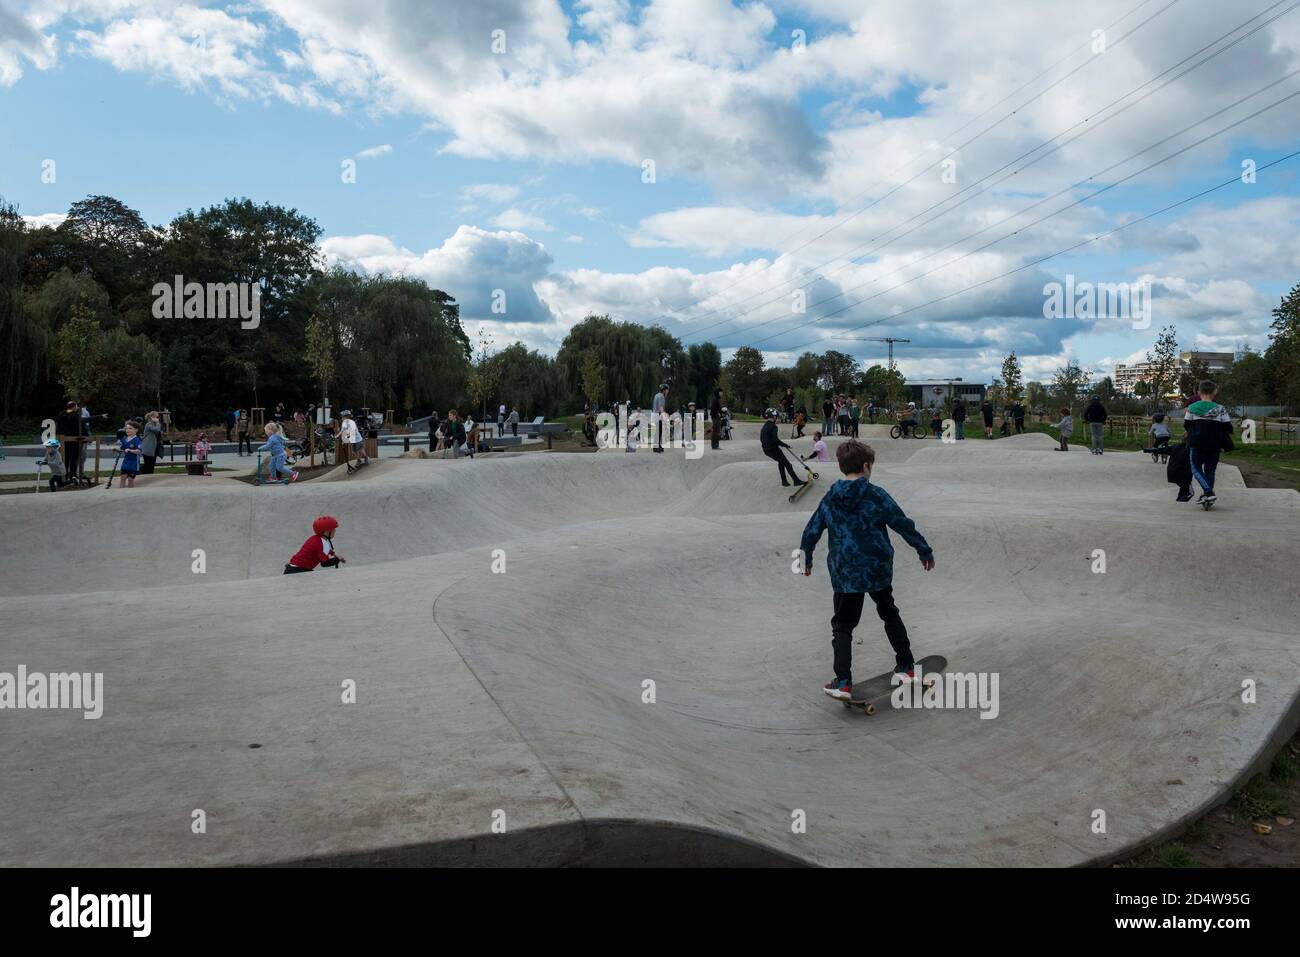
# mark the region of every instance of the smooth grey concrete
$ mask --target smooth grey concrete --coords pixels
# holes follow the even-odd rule
[[[959,443],[877,438],[876,481],[896,496],[934,546],[939,567],[928,575],[898,539],[894,588],[918,654],[946,654],[950,670],[999,675],[999,717],[982,721],[975,710],[848,712],[819,691],[830,675],[830,589],[821,548],[811,579],[791,574],[791,550],[836,467],[792,506],[746,424],[718,454],[534,453],[475,460],[386,460],[350,479],[258,488],[219,478],[200,487],[179,477],[114,491],[0,498],[0,670],[104,672],[106,705],[99,721],[60,711],[0,711],[0,757],[8,770],[0,817],[0,865],[86,864],[784,862],[836,865],[1063,865],[1103,861],[1142,845],[1221,798],[1295,724],[1300,676],[1296,621],[1300,494],[1247,488],[1224,466],[1216,511],[1175,504],[1163,469],[1139,454],[1057,453],[1044,435]],[[322,511],[337,515],[346,567],[285,578],[279,571]],[[893,656],[869,610],[853,653],[859,677],[886,670]],[[193,810],[207,812],[207,834],[191,833]],[[194,548],[206,550],[207,574],[191,572]],[[357,682],[357,704],[339,700],[346,680]],[[1257,702],[1242,703],[1242,681],[1255,683]],[[1106,550],[1106,574],[1092,573],[1097,548]],[[1106,833],[1093,833],[1095,811],[1106,812]],[[493,834],[494,811],[503,813],[507,835]],[[806,833],[791,832],[796,812],[806,814]]]

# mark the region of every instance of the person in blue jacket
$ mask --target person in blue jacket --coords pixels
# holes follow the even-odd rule
[[[805,576],[811,575],[814,550],[824,531],[829,532],[827,564],[833,588],[832,640],[835,678],[822,689],[833,698],[849,699],[852,691],[851,652],[853,630],[859,624],[866,597],[871,597],[896,657],[895,671],[911,681],[915,663],[907,633],[892,594],[893,552],[887,529],[892,529],[917,551],[926,572],[935,568],[933,551],[914,524],[886,491],[869,481],[876,454],[870,446],[850,438],[836,449],[839,467],[845,478],[832,484],[808,522],[801,539]]]

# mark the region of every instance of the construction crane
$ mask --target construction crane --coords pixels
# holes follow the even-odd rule
[[[855,341],[864,341],[885,342],[888,346],[888,368],[891,373],[895,370],[893,346],[895,342],[902,343],[910,343],[911,339],[894,337],[854,337],[842,336],[837,338]]]
[[[893,349],[895,343],[910,343],[911,339],[895,337],[859,337],[844,336],[836,338],[854,341],[886,342],[888,347],[888,381],[886,401],[890,409],[894,408],[898,398],[896,393],[897,377]]]

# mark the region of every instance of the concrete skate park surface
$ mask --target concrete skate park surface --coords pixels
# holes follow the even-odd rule
[[[895,592],[917,654],[944,654],[952,672],[998,675],[997,717],[984,720],[977,709],[880,710],[870,719],[828,700],[830,595],[822,540],[811,579],[791,574],[801,527],[838,470],[826,463],[816,487],[790,505],[752,427],[693,462],[680,451],[385,461],[351,480],[256,488],[236,481],[182,479],[129,490],[0,498],[0,672],[103,672],[104,716],[86,721],[80,711],[0,711],[0,755],[6,768],[2,865],[801,863],[824,865],[1068,865],[1105,862],[1166,835],[1226,795],[1294,730],[1300,677],[1296,619],[1300,494],[1244,488],[1235,469],[1221,466],[1216,510],[1176,504],[1162,468],[1141,454],[1058,452],[1042,434],[956,444],[869,436],[879,455],[874,479],[900,502],[935,548],[938,567],[929,574],[896,538]],[[346,567],[286,578],[280,572],[320,513],[337,515]],[[858,678],[888,670],[893,657],[869,605],[853,648]],[[206,551],[206,574],[192,572],[194,549]],[[1106,573],[1094,573],[1094,549],[1105,549]],[[206,834],[192,833],[194,811],[206,814]],[[341,702],[346,681],[355,681],[356,704]],[[1243,681],[1254,682],[1255,703],[1243,703]]]

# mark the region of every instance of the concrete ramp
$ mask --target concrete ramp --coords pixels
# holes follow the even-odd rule
[[[928,575],[898,539],[894,588],[917,653],[948,657],[947,691],[973,691],[960,707],[883,708],[871,719],[833,703],[818,690],[830,676],[830,594],[822,546],[812,578],[792,574],[792,549],[836,466],[793,506],[748,429],[717,453],[528,454],[480,461],[391,460],[364,481],[255,488],[237,483],[0,499],[1,671],[104,673],[102,718],[67,710],[13,710],[0,715],[0,755],[9,771],[0,816],[0,865],[343,863],[804,863],[824,865],[1065,865],[1103,862],[1161,836],[1223,797],[1296,727],[1300,678],[1297,631],[1300,495],[1248,488],[1225,466],[1218,509],[1175,504],[1162,468],[1137,454],[1062,455],[1032,435],[988,443],[871,439],[880,452],[875,479],[899,500],[934,546],[939,567]],[[339,516],[347,567],[285,578],[279,571],[322,511]],[[886,670],[893,660],[874,615],[866,614],[853,653],[859,678]],[[193,573],[193,549],[205,549],[207,572]],[[207,834],[191,833],[194,811],[204,811]]]

